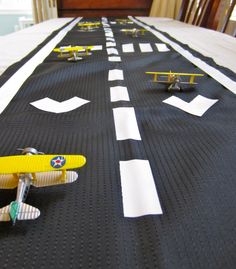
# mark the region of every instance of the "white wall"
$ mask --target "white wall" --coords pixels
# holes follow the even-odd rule
[[[18,25],[18,22],[19,18],[23,16],[28,17],[32,17],[32,11],[31,0],[0,0],[0,35],[4,35],[15,31],[15,25]]]

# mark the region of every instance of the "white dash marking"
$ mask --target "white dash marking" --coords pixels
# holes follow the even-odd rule
[[[112,29],[110,27],[108,28],[104,28],[105,33],[112,33]]]
[[[109,55],[114,54],[115,55],[119,55],[118,50],[114,48],[107,48],[107,54]]]
[[[124,80],[123,71],[124,70],[116,69],[112,69],[114,70],[109,70],[108,77],[108,81],[123,80]]]
[[[114,37],[114,34],[111,32],[105,32],[105,36],[108,37]]]
[[[110,37],[106,38],[107,41],[115,42],[115,39]]]
[[[137,122],[134,108],[130,107],[120,107],[118,108],[114,108],[113,111],[114,120],[115,124],[116,136],[117,140],[124,140],[128,139],[141,140],[141,137],[139,131]]]
[[[120,170],[121,182],[122,194],[124,217],[138,217],[146,215],[155,214],[163,214],[156,188],[153,176],[150,165],[148,160],[141,160],[133,159],[135,160],[124,161],[120,161]]]
[[[110,90],[111,102],[122,101],[130,101],[129,95],[128,92],[127,87],[121,86],[117,86],[113,87],[110,87]]]
[[[115,47],[116,46],[116,42],[106,42],[106,47]]]
[[[108,56],[108,61],[113,62],[121,62],[121,57],[119,56],[110,56],[109,58]]]

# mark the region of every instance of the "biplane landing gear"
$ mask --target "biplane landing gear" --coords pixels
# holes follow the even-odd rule
[[[171,90],[175,90],[182,91],[181,84],[181,80],[179,76],[173,76],[171,79],[172,83],[170,85],[167,90],[170,92]]]

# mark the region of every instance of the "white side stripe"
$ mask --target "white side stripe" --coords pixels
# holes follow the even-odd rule
[[[124,217],[139,217],[144,215],[155,214],[163,214],[156,189],[150,165],[148,160],[130,160],[128,161],[120,161],[120,172],[121,180],[122,194]]]
[[[38,65],[44,61],[44,60],[60,41],[62,40],[69,30],[71,30],[74,25],[82,18],[78,18],[72,22],[66,27],[64,28],[52,39],[41,49],[29,60],[20,68],[18,70],[15,74],[10,77],[0,89],[0,114],[1,114],[16,94],[25,81],[33,72]]]
[[[124,140],[128,139],[141,140],[141,137],[139,131],[135,113],[134,108],[130,107],[120,107],[118,108],[114,108],[113,111],[114,120],[115,124],[116,136],[117,140]]]
[[[187,50],[186,50],[176,43],[167,38],[162,34],[154,30],[150,27],[138,21],[132,17],[129,16],[130,20],[131,19],[139,25],[152,33],[162,41],[170,45],[173,49],[179,53],[202,70],[212,77],[217,81],[224,86],[229,90],[235,94],[236,94],[236,82],[231,79],[218,70],[200,59],[196,57]]]

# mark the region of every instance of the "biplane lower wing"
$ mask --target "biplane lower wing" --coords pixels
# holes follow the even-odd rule
[[[28,220],[33,219],[31,220],[38,218],[40,216],[40,212],[37,208],[32,206],[25,203],[20,203],[19,211],[17,217],[18,220]]]
[[[156,82],[166,84],[170,84],[170,81],[164,80],[166,81],[159,80],[158,81],[154,81]],[[191,84],[195,84],[195,85],[199,83],[194,82],[190,83],[185,81],[181,81],[181,84],[186,84],[187,85]]]
[[[12,174],[0,174],[0,189],[13,189],[17,187],[19,179],[15,176]]]
[[[36,187],[44,187],[49,186],[62,184],[71,183],[77,180],[78,176],[78,175],[76,172],[72,171],[64,171],[66,172],[60,171],[53,171],[51,172],[35,173],[35,178],[32,182],[32,185]]]
[[[57,185],[62,184],[71,183],[77,180],[78,176],[78,174],[74,171],[52,171],[48,172],[43,172],[35,173],[34,175],[35,177],[32,182],[32,185],[36,187],[43,187]],[[0,189],[13,189],[17,187],[19,179],[15,176],[11,174],[0,174]]]
[[[51,171],[64,170],[82,167],[86,162],[86,158],[81,155],[16,155],[13,156],[0,157],[0,174],[6,174],[25,173],[29,173],[46,172]]]

